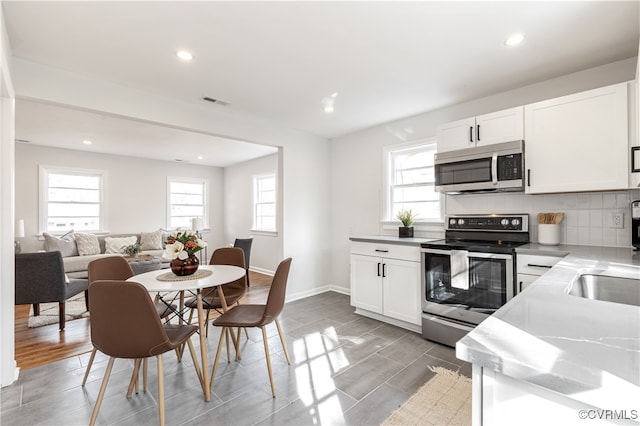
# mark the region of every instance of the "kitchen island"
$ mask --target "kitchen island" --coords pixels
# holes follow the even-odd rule
[[[640,293],[640,255],[630,249],[572,246],[569,254],[519,295],[510,301],[456,344],[456,356],[473,364],[473,424],[583,424],[584,419],[623,424],[640,424],[640,306],[589,299],[568,294],[572,285],[581,275],[590,274],[629,278],[637,285],[631,291]],[[564,248],[530,245],[522,247],[522,252],[558,251],[559,256]]]

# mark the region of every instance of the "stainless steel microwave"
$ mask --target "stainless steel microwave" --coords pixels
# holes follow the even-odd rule
[[[481,192],[524,191],[524,141],[515,141],[481,146],[439,153],[435,154],[434,160],[435,184],[436,191],[448,193]]]

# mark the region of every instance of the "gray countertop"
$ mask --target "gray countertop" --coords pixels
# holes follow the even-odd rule
[[[362,242],[385,243],[390,244],[394,244],[415,246],[419,246],[423,243],[436,240],[436,238],[400,238],[396,236],[385,236],[376,235],[372,236],[351,236],[350,239],[351,241]]]
[[[579,275],[589,273],[626,277],[637,280],[640,293],[640,259],[638,253],[629,249],[580,246],[542,246],[531,244],[518,249],[518,253],[553,255],[570,254],[457,343],[456,348],[457,357],[508,376],[537,385],[575,400],[603,409],[640,409],[640,307],[636,306],[587,299],[567,294],[569,288]]]

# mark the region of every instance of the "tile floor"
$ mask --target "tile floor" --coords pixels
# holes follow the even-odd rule
[[[347,296],[332,291],[285,304],[281,319],[292,361],[288,366],[274,324],[268,326],[277,397],[271,396],[260,330],[249,330],[250,339],[242,338],[242,360],[227,362],[224,355],[214,382],[211,402],[205,402],[189,354],[178,364],[173,352],[164,355],[166,425],[378,425],[433,375],[430,366],[442,366],[470,377],[471,365],[455,358],[454,350],[425,340],[415,333],[355,314]],[[80,387],[89,353],[21,372],[18,382],[1,390],[0,424],[4,426],[23,425],[87,425],[99,389],[107,358],[99,355],[94,363],[86,388]],[[149,391],[125,398],[133,363],[127,360],[116,360],[98,419],[100,425],[158,425],[156,360],[149,360]],[[210,367],[215,355],[219,334],[217,327],[210,327],[208,342]],[[251,291],[253,300],[265,301],[267,289]]]

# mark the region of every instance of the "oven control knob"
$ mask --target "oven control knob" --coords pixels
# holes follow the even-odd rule
[[[502,219],[500,223],[505,226],[509,224],[509,220],[505,218],[506,219]]]
[[[511,224],[514,226],[518,226],[520,224],[520,220],[516,218],[517,219],[512,219]]]
[[[452,219],[454,218],[450,219],[450,225],[455,225],[456,223],[456,219]]]
[[[458,225],[464,225],[465,222],[464,219],[459,219],[458,221]]]

